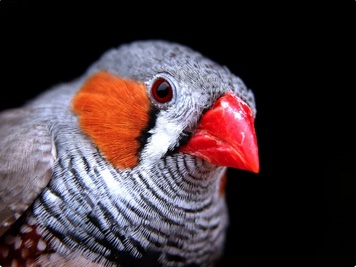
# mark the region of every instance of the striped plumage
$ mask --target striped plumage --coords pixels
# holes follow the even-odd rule
[[[223,189],[223,179],[227,166],[218,166],[189,151],[189,147],[179,152],[194,134],[203,114],[212,107],[217,100],[228,92],[235,94],[244,101],[254,117],[255,109],[253,95],[238,77],[198,53],[180,45],[159,41],[143,41],[110,50],[81,77],[67,84],[58,85],[21,108],[4,112],[0,116],[0,162],[0,236],[0,264],[4,267],[15,263],[19,266],[108,266],[212,266],[221,255],[223,249],[228,218]],[[155,81],[162,78],[173,86],[173,99],[165,103],[156,101],[146,88],[152,88]],[[122,87],[115,96],[102,93],[113,84]],[[244,169],[257,172],[256,155],[252,155],[254,167]],[[141,87],[145,91],[141,99],[138,95]],[[118,101],[111,103],[109,98],[122,98]],[[132,79],[141,83],[132,85]],[[118,102],[121,106],[112,111]],[[124,144],[131,139],[134,144]],[[102,94],[106,99],[98,101]],[[115,138],[114,142],[105,136]],[[32,236],[34,241],[28,241]]]

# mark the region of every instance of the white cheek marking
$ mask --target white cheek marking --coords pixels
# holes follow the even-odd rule
[[[45,242],[43,241],[45,240],[39,239],[37,246],[37,249],[40,251],[44,251],[45,250],[47,246]]]
[[[161,117],[157,118],[156,127],[148,132],[152,135],[148,140],[148,144],[142,152],[141,159],[145,164],[150,165],[158,161],[168,150],[172,146],[173,146],[178,139],[180,134],[183,131],[182,126],[175,122],[169,121],[165,118]]]
[[[23,233],[29,233],[29,232],[33,231],[33,228],[25,224],[22,226],[21,225],[20,232]]]
[[[36,224],[37,222],[35,218],[31,216],[32,217],[28,218],[27,223],[28,225],[32,226]]]
[[[15,238],[15,242],[14,247],[17,251],[18,250],[22,244],[22,240],[21,236],[16,236]]]
[[[37,233],[40,237],[42,234],[42,229],[41,231],[40,227],[36,227],[36,235]]]

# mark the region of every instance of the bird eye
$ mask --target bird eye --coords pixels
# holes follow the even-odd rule
[[[166,103],[172,100],[173,96],[173,89],[170,83],[166,80],[162,78],[158,78],[153,84],[151,89],[153,97],[157,102],[162,103]]]

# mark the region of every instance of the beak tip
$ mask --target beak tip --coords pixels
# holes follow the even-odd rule
[[[261,166],[258,165],[254,166],[251,170],[253,173],[258,174],[260,171],[260,167]]]
[[[252,161],[242,163],[241,161],[233,162],[230,167],[237,169],[243,170],[257,174],[261,171],[260,170],[259,160],[257,159]]]
[[[260,171],[260,164],[258,154],[259,153],[255,153],[255,157],[249,158],[251,159],[249,163],[250,163],[249,166],[248,170],[253,173],[258,174]]]

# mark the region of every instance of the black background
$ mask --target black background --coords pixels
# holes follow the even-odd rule
[[[209,4],[174,2],[141,4],[135,1],[110,5],[101,1],[73,5],[73,2],[0,0],[0,110],[21,105],[27,100],[55,84],[68,81],[77,77],[106,50],[124,43],[140,39],[164,39],[188,45],[214,60],[226,66],[243,79],[247,86],[254,91],[257,103],[256,130],[259,144],[261,171],[258,175],[230,169],[226,194],[231,216],[225,256],[220,266],[347,266],[352,267],[356,265],[356,199],[355,154],[353,127],[354,123],[355,59],[356,1],[344,1],[344,6],[329,3],[320,5],[302,4],[298,1],[278,4],[265,1],[258,3],[250,1],[227,4],[220,1]]]

